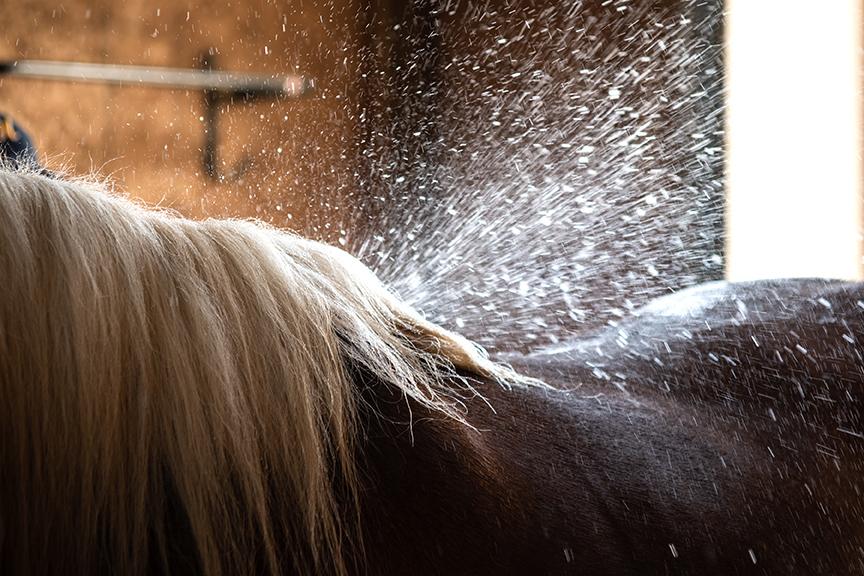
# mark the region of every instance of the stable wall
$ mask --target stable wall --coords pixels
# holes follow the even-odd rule
[[[189,68],[200,66],[201,54],[212,48],[219,68],[260,73],[297,73],[314,78],[319,89],[312,98],[294,101],[264,101],[221,108],[219,120],[220,157],[225,173],[238,161],[247,157],[252,164],[242,180],[219,184],[202,173],[203,94],[195,92],[30,80],[0,76],[0,109],[20,121],[31,133],[40,152],[50,167],[64,166],[70,173],[105,175],[133,195],[171,207],[191,216],[262,216],[279,225],[305,226],[307,213],[326,201],[335,203],[352,192],[354,167],[350,153],[355,116],[352,98],[356,12],[348,2],[322,5],[299,2],[279,3],[256,0],[237,2],[174,2],[86,0],[33,0],[0,4],[4,33],[0,38],[0,59],[39,59]]]

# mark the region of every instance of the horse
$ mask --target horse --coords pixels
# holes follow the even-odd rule
[[[149,574],[589,574],[852,574],[864,572],[864,528],[859,483],[863,434],[858,395],[864,379],[859,341],[864,337],[864,286],[820,280],[709,285],[660,299],[622,323],[549,350],[491,358],[468,340],[429,322],[387,290],[365,266],[344,251],[251,221],[194,221],[127,200],[99,183],[0,169],[0,563],[9,574],[98,573]]]

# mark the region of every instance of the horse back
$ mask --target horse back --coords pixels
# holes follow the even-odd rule
[[[860,498],[864,427],[860,400],[864,383],[864,364],[860,347],[864,334],[864,285],[817,280],[799,280],[737,284],[717,283],[661,299],[629,319],[589,337],[532,355],[506,357],[518,370],[543,379],[560,390],[529,401],[513,399],[508,407],[518,413],[536,404],[509,435],[524,438],[522,456],[513,448],[510,459],[534,461],[522,475],[555,477],[538,488],[559,496],[559,546],[585,565],[603,566],[595,551],[604,551],[627,569],[589,569],[591,574],[713,574],[748,573],[845,574],[864,570],[864,536]],[[590,538],[590,527],[573,520],[593,509],[594,524],[603,527],[619,545],[613,550]]]

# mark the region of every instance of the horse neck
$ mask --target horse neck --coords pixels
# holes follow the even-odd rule
[[[361,526],[367,566],[370,574],[423,573],[417,570],[432,570],[436,573],[502,573],[489,564],[488,550],[504,541],[498,531],[490,529],[490,521],[512,526],[515,522],[506,504],[511,499],[505,472],[495,451],[486,445],[483,433],[464,423],[430,410],[395,390],[363,375],[358,379],[362,382],[361,423],[363,438],[358,449],[358,465],[361,481]],[[489,408],[480,398],[467,401],[468,415],[491,415]],[[477,382],[481,386],[497,386],[487,382]]]

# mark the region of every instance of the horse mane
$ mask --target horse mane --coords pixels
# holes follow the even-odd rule
[[[359,394],[349,366],[359,366],[413,400],[443,415],[460,419],[459,398],[469,385],[456,372],[507,380],[517,378],[468,341],[429,322],[388,292],[365,266],[341,250],[251,221],[193,221],[112,195],[103,184],[50,178],[33,173],[0,169],[0,561],[10,572],[133,573],[177,570],[172,526],[183,524],[193,540],[191,562],[208,575],[297,572],[350,572],[347,548],[360,546],[353,516],[339,502],[358,508],[356,446]]]

